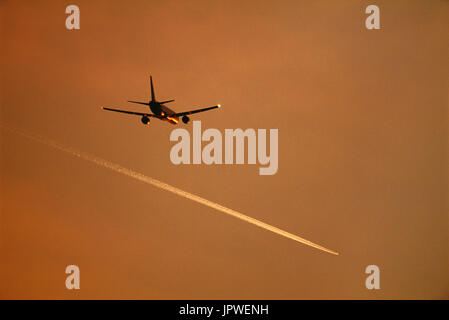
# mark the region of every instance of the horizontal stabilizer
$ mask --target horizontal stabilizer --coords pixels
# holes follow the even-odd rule
[[[168,100],[159,102],[161,104],[169,103],[174,101],[176,100]]]
[[[149,106],[149,103],[143,102],[133,101],[129,101],[127,102],[133,103],[145,105]]]

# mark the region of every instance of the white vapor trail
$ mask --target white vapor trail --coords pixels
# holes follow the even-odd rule
[[[90,154],[76,150],[70,147],[65,146],[57,142],[15,129],[2,125],[1,126],[5,129],[14,133],[18,134],[42,144],[47,145],[59,150],[109,169],[164,190],[168,191],[182,197],[196,202],[222,212],[239,219],[247,222],[264,229],[293,240],[315,248],[338,256],[338,253],[305,239],[283,230],[268,224],[216,203],[196,195],[180,189],[145,175],[126,168],[120,165]]]

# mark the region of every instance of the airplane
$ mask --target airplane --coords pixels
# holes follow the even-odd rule
[[[149,102],[129,101],[127,102],[134,103],[149,106],[151,112],[139,112],[124,110],[116,109],[107,107],[103,107],[104,110],[117,112],[141,116],[141,121],[144,125],[148,125],[151,117],[166,121],[170,123],[175,125],[179,123],[179,117],[181,117],[183,123],[188,124],[190,120],[189,115],[206,111],[222,107],[220,105],[220,104],[210,107],[183,112],[177,113],[164,105],[167,103],[173,102],[175,100],[156,101],[155,94],[153,85],[152,76],[150,76],[151,95],[151,99]]]

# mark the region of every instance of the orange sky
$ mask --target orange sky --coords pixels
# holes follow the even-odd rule
[[[448,60],[447,34],[449,18],[448,1],[375,1],[381,9],[381,30],[366,31],[364,8],[374,1],[81,1],[72,2],[60,1],[1,1],[1,60],[1,124],[38,134],[117,163],[286,230],[339,252],[337,257],[280,237],[214,210],[1,129],[0,196],[0,299],[22,298],[255,299],[350,299],[449,298],[448,183]],[[149,99],[148,75],[153,74],[157,98],[177,100],[169,106],[178,111],[221,103],[222,109],[191,116],[206,128],[279,129],[279,170],[274,176],[259,176],[258,165],[173,165],[170,161],[170,133],[175,127],[155,119],[148,128],[136,117],[102,111],[99,106],[113,106],[145,111],[145,106],[127,104],[125,100]],[[75,2],[81,9],[81,30],[69,32],[65,27],[65,6]],[[76,263],[81,269],[81,291],[68,291],[65,287],[65,266]],[[381,267],[381,290],[365,289],[365,266],[373,264]]]

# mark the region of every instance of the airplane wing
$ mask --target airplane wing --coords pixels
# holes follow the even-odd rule
[[[150,113],[145,113],[130,111],[117,109],[105,107],[102,108],[102,109],[110,111],[118,112],[128,114],[143,116],[159,118],[162,118],[158,116]]]
[[[193,114],[210,110],[218,108],[220,108],[220,105],[218,105],[214,106],[205,108],[199,109],[183,112],[172,114],[169,115],[172,117],[181,117],[187,115]]]

